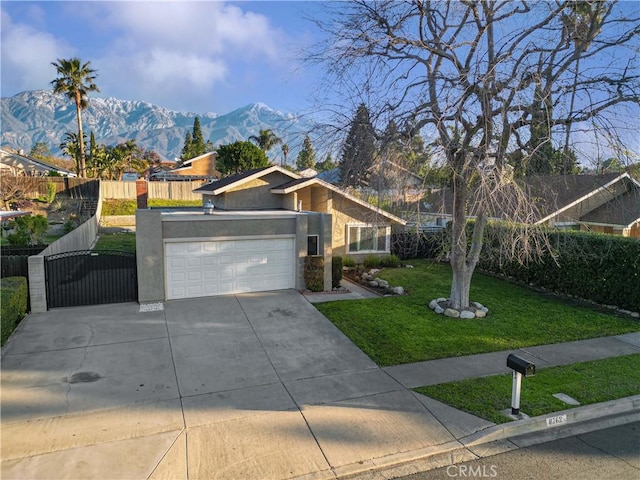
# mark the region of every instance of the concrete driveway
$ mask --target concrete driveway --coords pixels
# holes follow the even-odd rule
[[[297,291],[283,291],[167,302],[164,311],[140,313],[136,303],[60,309],[29,316],[2,352],[2,478],[34,479],[39,478],[146,478],[237,479],[332,478],[430,452],[456,449],[459,433],[445,427],[430,411],[444,407],[403,387],[362,353]],[[469,432],[487,425],[476,425],[476,417],[461,419]]]

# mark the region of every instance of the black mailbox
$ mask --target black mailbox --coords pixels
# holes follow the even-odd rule
[[[535,364],[532,363],[514,354],[510,354],[507,358],[507,367],[512,369],[526,377],[527,376],[535,376]]]

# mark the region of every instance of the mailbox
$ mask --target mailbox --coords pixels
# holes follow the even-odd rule
[[[532,363],[514,354],[510,354],[507,358],[507,367],[508,367],[521,374],[526,377],[527,376],[535,376],[535,364]]]

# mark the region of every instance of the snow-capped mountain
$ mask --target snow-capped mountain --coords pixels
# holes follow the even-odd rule
[[[91,97],[88,109],[83,111],[83,129],[88,138],[92,130],[98,143],[112,145],[134,138],[138,145],[156,152],[166,159],[179,158],[184,142],[186,132],[191,131],[196,115],[200,118],[201,129],[205,140],[209,140],[216,146],[240,140],[246,140],[252,135],[258,135],[260,129],[271,129],[290,146],[289,160],[295,159],[304,137],[311,129],[311,125],[291,114],[282,113],[260,103],[247,105],[224,115],[209,113],[178,112],[140,101],[129,101],[112,98]],[[23,92],[12,97],[1,98],[2,145],[28,152],[36,142],[45,142],[53,154],[60,154],[59,146],[66,132],[77,132],[75,105],[62,95],[56,95],[47,90]],[[280,148],[275,148],[270,152],[270,157],[280,159],[281,153]]]

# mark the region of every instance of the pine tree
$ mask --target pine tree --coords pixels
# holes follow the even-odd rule
[[[182,162],[199,156],[214,150],[212,142],[208,141],[205,143],[201,128],[199,117],[195,117],[192,132],[187,132],[185,136],[185,142],[182,151],[181,156]]]
[[[299,152],[296,163],[296,168],[299,170],[303,170],[307,168],[314,168],[316,163],[316,158],[314,150],[309,136],[307,134],[303,142],[303,149]]]
[[[181,158],[183,161],[191,159],[191,153],[193,141],[192,140],[192,136],[191,132],[187,131],[185,136],[185,140],[183,148],[181,154]]]
[[[367,185],[369,180],[370,168],[373,164],[374,159],[376,152],[376,141],[375,132],[372,125],[367,107],[362,103],[357,110],[346,139],[343,148],[342,156],[339,164],[340,172],[341,184],[346,187],[350,186],[354,187]]]
[[[322,172],[330,170],[336,167],[336,165],[333,160],[331,153],[329,152],[327,155],[325,160],[316,164],[316,168],[318,172]]]

